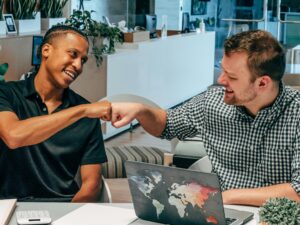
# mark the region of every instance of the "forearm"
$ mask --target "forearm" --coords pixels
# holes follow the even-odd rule
[[[80,189],[73,198],[72,201],[73,202],[97,202],[99,198],[101,189],[101,184],[92,185],[85,185],[83,184]]]
[[[9,147],[13,149],[24,146],[34,145],[44,141],[56,133],[61,130],[72,124],[85,116],[85,109],[84,105],[79,105],[50,115],[38,116],[23,120],[19,120],[9,124],[9,128],[6,132],[2,132],[2,138]]]
[[[247,205],[260,206],[266,201],[271,198],[278,197],[286,197],[293,200],[300,202],[300,197],[298,193],[293,189],[290,183],[285,183],[283,184],[273,185],[271,186],[258,188],[248,189],[232,189],[225,191],[222,193],[223,199],[224,204],[230,204]]]
[[[139,111],[141,112],[137,115],[137,119],[144,129],[149,133],[154,136],[160,136],[162,133],[165,127],[166,123],[166,118],[167,116],[166,111],[165,111],[162,109],[158,109],[150,107],[145,107],[145,106]]]

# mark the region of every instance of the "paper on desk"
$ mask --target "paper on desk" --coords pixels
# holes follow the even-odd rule
[[[4,200],[0,200],[0,225],[7,225],[9,223],[11,216],[13,213],[16,206],[16,199],[6,199]]]
[[[133,209],[127,209],[116,207],[100,205],[98,204],[89,203],[75,210],[52,223],[52,225],[87,225],[104,224],[125,225],[130,223],[137,218]]]
[[[258,221],[257,223],[255,219],[252,219],[252,220],[246,223],[246,225],[255,225],[259,224]]]

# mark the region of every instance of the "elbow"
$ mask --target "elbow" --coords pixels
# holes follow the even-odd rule
[[[98,202],[100,197],[101,189],[101,183],[95,182],[95,183],[87,185],[83,184],[83,185],[80,191],[80,199],[76,200],[79,202]]]
[[[2,139],[9,149],[13,150],[18,148],[21,147],[22,147],[22,143],[20,139],[19,135],[15,134],[15,132],[11,131],[7,132],[4,136],[3,134]]]

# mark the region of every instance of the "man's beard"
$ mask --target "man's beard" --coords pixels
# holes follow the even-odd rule
[[[251,91],[245,92],[247,93],[241,96],[242,97],[238,97],[234,94],[231,98],[226,98],[225,94],[224,96],[224,102],[229,105],[243,106],[247,103],[254,100],[257,96],[257,92],[256,94],[252,89]]]

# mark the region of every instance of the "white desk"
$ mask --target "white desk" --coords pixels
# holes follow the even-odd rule
[[[17,203],[17,207],[14,214],[11,219],[10,223],[7,225],[17,225],[16,219],[15,215],[17,210],[48,210],[50,213],[52,220],[54,221],[60,218],[78,208],[84,205],[83,203]],[[244,210],[249,211],[254,213],[254,220],[251,221],[247,223],[247,225],[251,225],[258,224],[258,208],[253,207],[239,206],[227,206],[228,208],[232,208],[240,210]],[[111,206],[132,209],[133,211],[133,205],[130,203],[116,203],[106,204],[102,203],[102,205],[107,205]],[[146,221],[141,221],[139,224],[144,225],[145,225],[158,224]],[[133,224],[138,225],[137,222]]]

